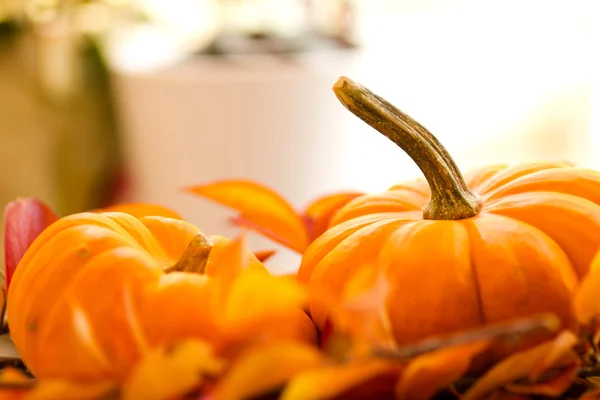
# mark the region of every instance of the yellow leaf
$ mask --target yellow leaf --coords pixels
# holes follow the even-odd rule
[[[472,359],[486,349],[492,341],[488,340],[481,340],[476,342],[450,348],[437,350],[418,357],[411,361],[404,370],[396,388],[397,399],[402,400],[426,400],[432,397],[438,391],[446,387],[464,375],[470,366]]]
[[[315,368],[325,362],[322,356],[316,348],[298,343],[280,342],[261,346],[256,346],[242,354],[232,365],[230,369],[223,377],[218,385],[214,396],[216,400],[238,400],[247,399],[266,394],[283,386],[287,381],[300,372],[308,369]]]
[[[236,330],[240,327],[267,319],[275,318],[303,308],[307,301],[307,295],[301,286],[286,278],[273,276],[261,271],[247,269],[238,275],[230,287],[222,316],[222,322],[227,328]]]
[[[270,188],[255,182],[247,180],[224,180],[202,185],[186,188],[188,192],[199,195],[240,212],[239,218],[234,218],[235,223],[257,231],[265,236],[298,252],[302,252],[308,246],[308,235],[303,221],[294,208],[281,196]]]
[[[577,359],[577,355],[572,348],[579,341],[575,334],[569,331],[563,331],[554,339],[529,349],[514,354],[501,361],[491,369],[480,379],[468,389],[462,400],[473,400],[478,399],[494,390],[523,378],[528,378],[535,379],[544,371],[553,367],[564,365],[569,365]]]
[[[204,375],[212,376],[221,373],[225,367],[225,362],[214,355],[211,347],[204,342],[197,340],[186,340],[170,348],[158,347],[151,349],[145,356],[134,368],[131,374],[122,387],[122,400],[166,400],[183,395],[196,388],[202,384]]]
[[[334,398],[349,390],[361,385],[378,376],[391,373],[395,375],[400,373],[401,367],[385,361],[375,360],[371,361],[355,362],[349,364],[335,365],[319,368],[300,373],[293,378],[286,386],[279,400],[322,400]]]

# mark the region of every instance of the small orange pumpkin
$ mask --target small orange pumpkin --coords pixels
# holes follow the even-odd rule
[[[211,279],[224,266],[230,267],[235,261],[227,251],[234,242],[219,236],[205,237],[197,228],[182,220],[156,216],[135,217],[122,212],[76,213],[60,219],[48,227],[35,239],[18,264],[8,291],[8,311],[11,336],[23,359],[36,378],[58,378],[85,381],[108,380],[121,382],[149,348],[156,345],[167,345],[186,338],[206,339],[217,348],[223,338],[215,322],[220,316],[213,315],[215,297],[208,294],[215,286],[210,285]],[[312,340],[312,324],[300,307],[278,316],[289,325],[275,334],[289,339]],[[251,252],[243,252],[249,273],[268,274],[265,268]],[[245,300],[245,309],[256,307],[247,303],[249,286],[248,279],[238,303]],[[229,272],[224,281],[236,283]],[[229,318],[231,313],[226,308],[224,316]]]
[[[578,279],[586,275],[592,258],[600,245],[600,173],[559,162],[536,163],[513,166],[493,165],[472,171],[464,178],[446,150],[430,132],[385,100],[343,76],[334,86],[334,92],[345,107],[400,147],[415,161],[427,179],[396,185],[385,193],[361,196],[342,207],[331,221],[330,228],[305,251],[298,274],[299,281],[318,293],[327,293],[330,299],[339,296],[344,286],[364,265],[375,264],[382,268],[390,283],[386,306],[394,336],[399,345],[428,336],[540,312],[551,312],[557,315],[565,327],[575,327],[571,307],[571,296]],[[311,305],[311,313],[318,326],[323,327],[330,311],[326,302],[314,300]]]

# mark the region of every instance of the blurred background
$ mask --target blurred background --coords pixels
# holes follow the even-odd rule
[[[424,124],[445,144],[463,170],[487,163],[563,159],[600,169],[599,81],[600,7],[594,0],[508,0],[502,1],[473,0],[0,0],[0,200],[3,206],[16,197],[37,196],[63,215],[120,202],[139,201],[159,203],[174,208],[207,233],[237,234],[227,223],[228,210],[180,191],[182,187],[228,177],[254,178],[276,189],[298,207],[324,192],[344,190],[380,191],[401,180],[420,175],[407,156],[340,106],[330,88],[341,74],[366,85]],[[298,258],[284,251],[273,262],[273,268],[282,271],[294,269]],[[270,243],[252,237],[252,247],[274,247]]]

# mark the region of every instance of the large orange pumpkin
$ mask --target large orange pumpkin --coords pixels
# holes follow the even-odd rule
[[[334,86],[334,91],[344,106],[404,150],[420,168],[426,179],[397,185],[385,193],[361,196],[349,202],[334,217],[328,230],[305,250],[298,275],[299,281],[307,285],[316,293],[326,293],[330,300],[340,295],[345,283],[365,265],[374,264],[383,269],[390,283],[386,306],[395,339],[401,345],[427,336],[475,326],[485,323],[541,312],[554,312],[566,327],[575,327],[571,307],[571,296],[578,279],[586,275],[592,258],[600,245],[600,173],[559,162],[536,163],[512,166],[488,166],[471,172],[464,178],[446,150],[430,132],[385,100],[343,76]],[[328,314],[328,302],[316,300],[311,304],[311,313],[318,325],[324,327]]]
[[[219,236],[205,237],[197,228],[182,220],[156,216],[135,217],[122,212],[77,213],[60,219],[44,230],[30,246],[19,263],[9,288],[7,301],[11,336],[21,356],[34,375],[39,378],[66,378],[89,381],[103,379],[122,381],[148,348],[158,344],[166,345],[185,338],[202,338],[218,346],[220,332],[215,327],[211,296],[207,295],[208,284],[216,270],[229,261],[220,250],[230,245],[231,241]],[[289,322],[278,334],[291,339],[310,338],[312,324],[299,307],[282,320]],[[251,252],[247,252],[248,269],[268,273]]]

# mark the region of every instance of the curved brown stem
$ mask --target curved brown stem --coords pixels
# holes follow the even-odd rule
[[[373,93],[368,89],[345,77],[340,77],[332,89],[340,101],[347,109],[392,141],[408,154],[421,170],[427,180],[431,190],[431,198],[422,211],[425,219],[442,220],[458,220],[472,217],[478,214],[481,208],[481,204],[474,193],[469,190],[457,166],[447,151],[441,144],[428,130],[381,97]]]
[[[174,265],[165,269],[164,273],[179,272],[186,272],[204,274],[209,256],[212,249],[212,246],[203,234],[196,234],[186,249],[178,262]]]

